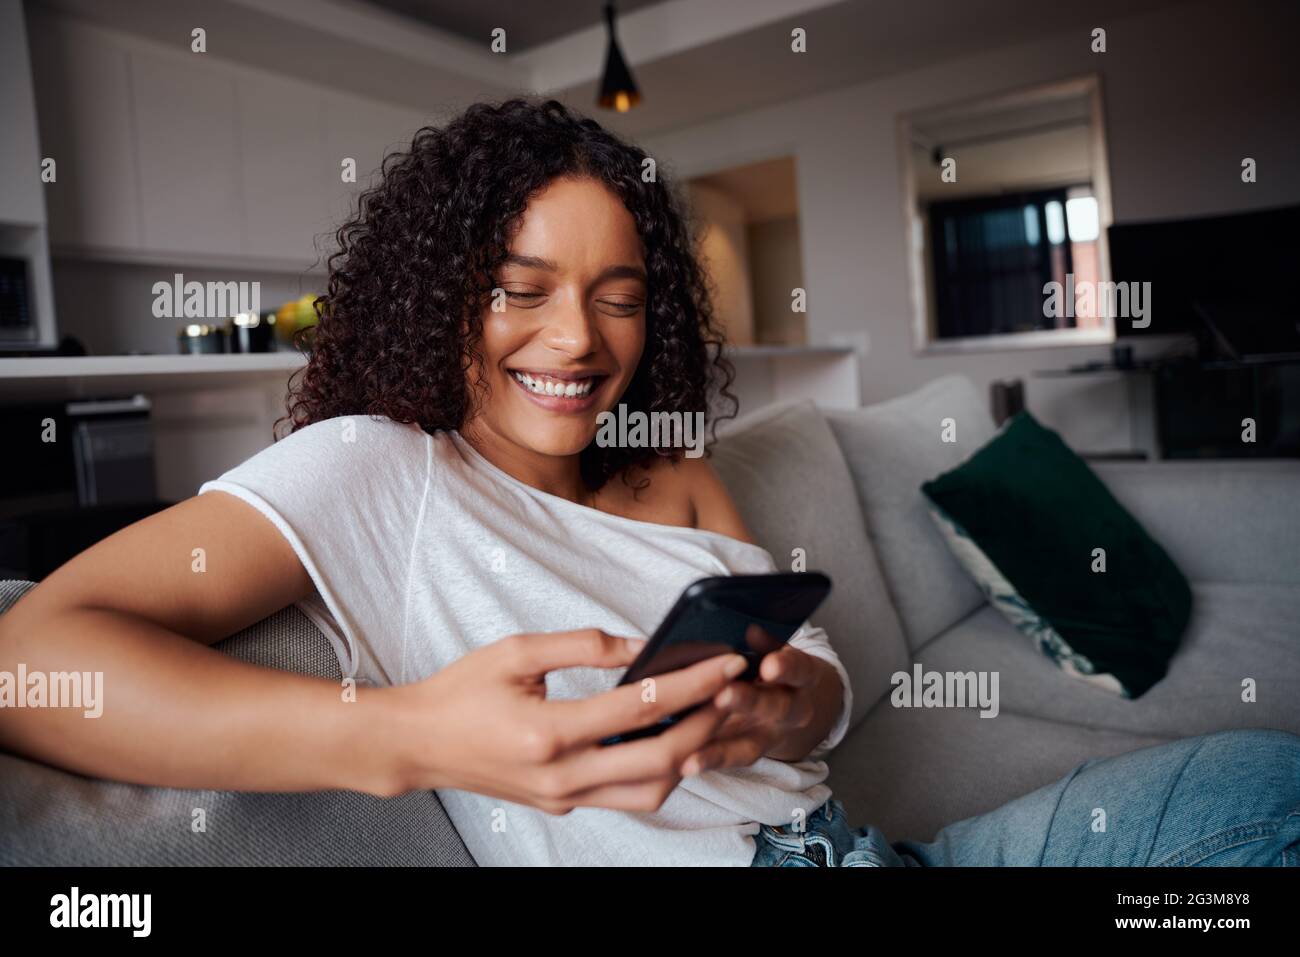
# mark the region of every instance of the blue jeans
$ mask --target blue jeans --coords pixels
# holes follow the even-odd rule
[[[1108,758],[1085,761],[1060,780],[986,813],[944,827],[929,844],[906,840],[890,843],[877,827],[849,827],[842,804],[832,798],[808,816],[805,828],[761,826],[753,866],[1300,866],[1300,737],[1280,730],[1252,729],[1221,732],[1188,738]]]

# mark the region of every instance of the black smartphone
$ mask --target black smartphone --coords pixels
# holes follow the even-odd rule
[[[756,680],[762,657],[784,645],[827,596],[832,586],[829,577],[819,571],[704,578],[692,584],[682,594],[621,679],[618,685],[637,684],[651,677],[692,665],[709,657],[735,652],[745,657],[750,664],[739,680]],[[606,738],[600,743],[608,745],[659,734],[695,708],[662,719],[656,724]]]

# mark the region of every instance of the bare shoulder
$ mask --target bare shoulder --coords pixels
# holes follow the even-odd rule
[[[690,502],[696,528],[715,532],[753,544],[754,540],[743,519],[731,495],[711,463],[705,457],[683,458],[668,464],[662,471],[673,475],[669,481],[677,486],[679,494],[687,498]]]
[[[723,482],[706,458],[681,458],[677,459],[657,458],[633,471],[630,484],[615,478],[598,493],[598,507],[623,516],[649,522],[695,528],[715,532],[753,544],[754,540]]]

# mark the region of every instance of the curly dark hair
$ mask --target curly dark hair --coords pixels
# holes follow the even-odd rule
[[[384,157],[380,182],[360,194],[356,214],[334,234],[339,248],[328,259],[328,293],[316,301],[318,325],[295,336],[299,348],[310,348],[310,362],[291,379],[285,417],[293,430],[345,413],[380,415],[433,432],[460,428],[471,417],[474,392],[467,381],[469,369],[478,368],[482,313],[490,300],[493,279],[531,197],[559,177],[588,177],[603,184],[622,200],[634,219],[644,250],[647,274],[646,343],[640,363],[621,400],[630,412],[705,413],[715,435],[718,421],[735,416],[738,403],[729,389],[735,371],[723,356],[723,336],[714,319],[708,282],[695,254],[695,240],[683,205],[661,176],[642,178],[647,154],[555,100],[512,98],[498,104],[476,103],[442,128],[424,127],[416,133],[409,150]],[[594,441],[580,454],[584,483],[593,490],[658,456],[677,458],[682,449],[599,447]]]

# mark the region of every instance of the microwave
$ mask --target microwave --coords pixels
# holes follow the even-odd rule
[[[0,345],[13,345],[33,343],[39,339],[30,262],[26,259],[0,255]]]

